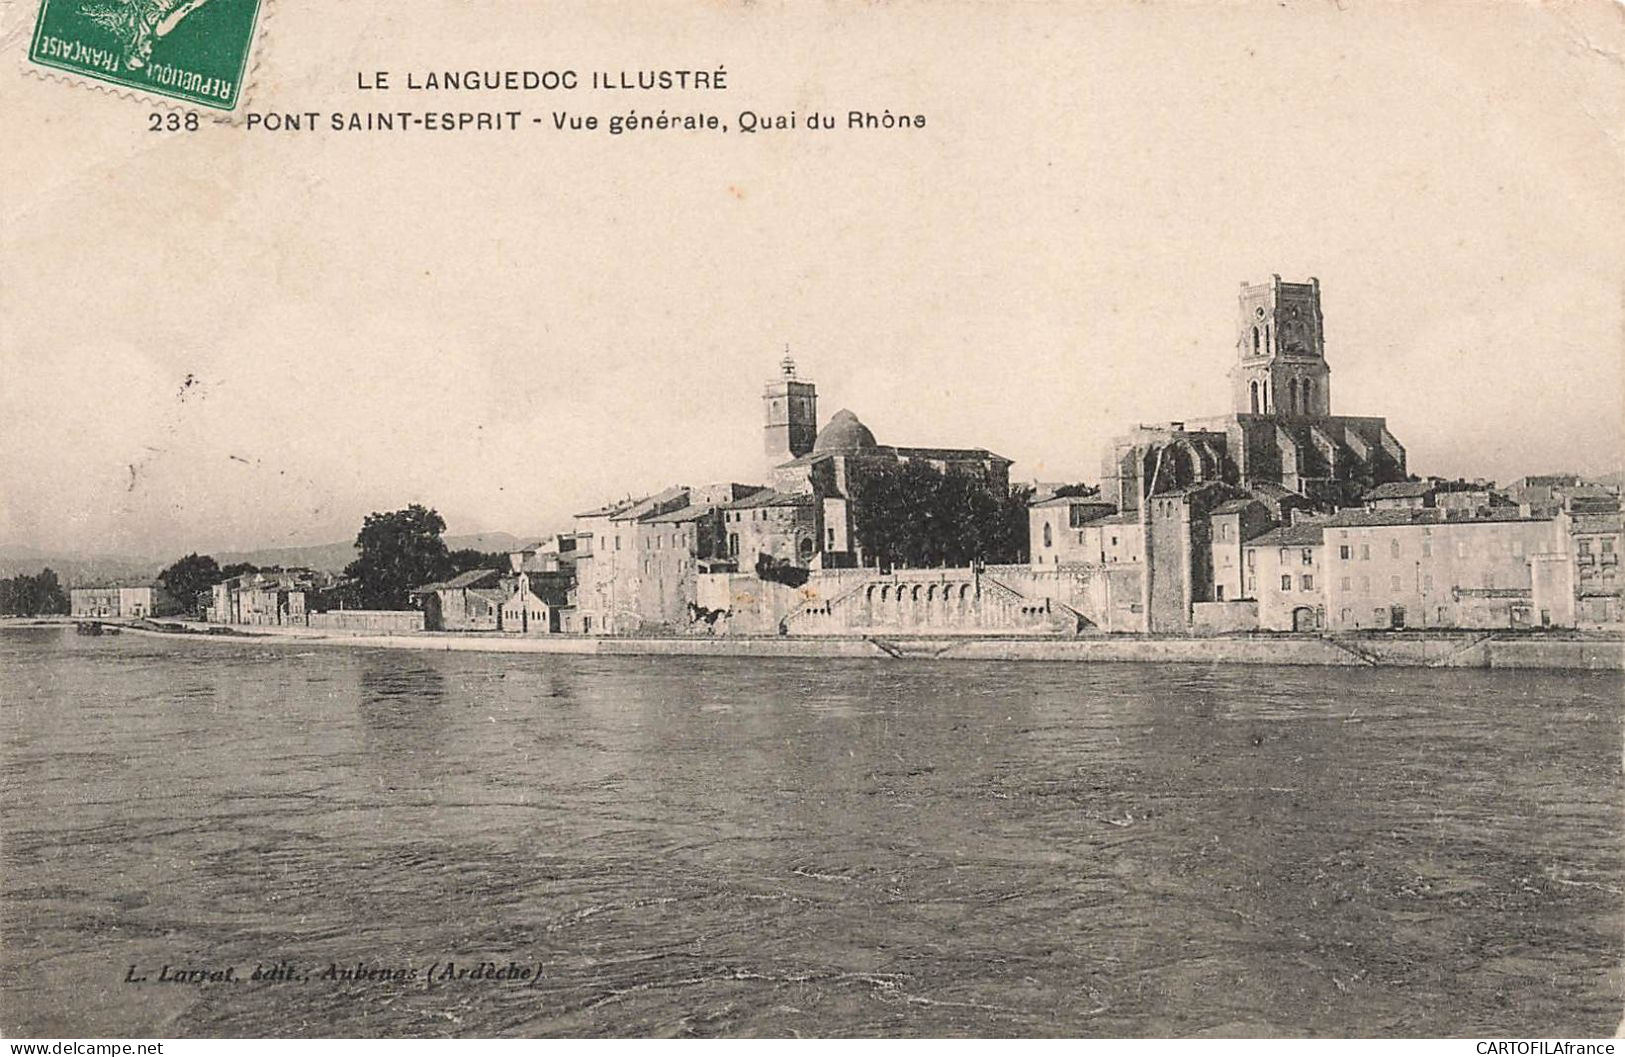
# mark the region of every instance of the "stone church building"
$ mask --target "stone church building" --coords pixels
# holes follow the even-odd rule
[[[816,385],[799,377],[793,359],[786,355],[778,376],[768,382],[764,389],[765,447],[770,484],[777,495],[799,497],[816,520],[817,545],[795,554],[801,563],[826,568],[846,568],[866,564],[854,532],[852,505],[865,477],[882,468],[923,461],[945,475],[971,478],[994,495],[1008,495],[1011,460],[981,448],[967,449],[884,445],[849,409],[836,412],[821,430],[817,429]]]
[[[1326,510],[1353,503],[1377,485],[1406,479],[1406,450],[1389,431],[1384,418],[1333,414],[1319,281],[1287,284],[1277,274],[1267,284],[1242,284],[1238,302],[1236,357],[1232,370],[1232,412],[1216,417],[1139,428],[1113,440],[1103,458],[1102,491],[1122,511],[1138,511],[1141,495],[1176,491],[1210,483],[1231,484],[1267,504],[1278,519],[1294,508]]]

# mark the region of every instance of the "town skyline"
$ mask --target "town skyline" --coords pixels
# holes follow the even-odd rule
[[[566,529],[576,512],[606,500],[651,493],[676,482],[691,484],[730,480],[756,484],[766,483],[759,455],[761,421],[741,420],[757,409],[761,384],[777,374],[778,357],[794,356],[802,374],[820,385],[819,424],[823,424],[839,410],[852,409],[887,443],[903,428],[914,428],[913,439],[946,445],[978,443],[1013,459],[1012,482],[1101,483],[1098,447],[1051,459],[1024,457],[1006,423],[995,416],[989,426],[1010,441],[978,442],[977,426],[948,427],[889,411],[906,393],[925,384],[925,379],[912,376],[873,381],[867,393],[817,369],[820,361],[847,362],[849,356],[838,353],[825,357],[788,343],[762,351],[758,380],[749,381],[743,355],[738,373],[747,379],[717,391],[739,397],[745,416],[721,410],[701,422],[727,450],[702,452],[697,473],[672,458],[646,461],[643,471],[595,485],[591,476],[577,483],[574,492],[559,491],[530,524],[501,523],[472,503],[459,508],[436,503],[433,483],[392,503],[380,495],[377,503],[353,502],[348,507],[354,525],[370,511],[422,501],[447,516],[449,536],[508,534],[521,538]],[[1608,456],[1608,443],[1574,446],[1564,462],[1531,463],[1527,451],[1542,449],[1516,430],[1510,440],[1486,449],[1431,429],[1412,403],[1409,416],[1388,414],[1412,453],[1411,473],[1421,477],[1482,478],[1503,482],[1531,474],[1562,473],[1601,476],[1621,471],[1622,458]],[[1234,353],[1200,349],[1191,352],[1191,380],[1156,391],[1119,395],[1126,408],[1144,408],[1150,413],[1113,422],[1097,417],[1078,436],[1103,438],[1133,427],[1218,414],[1228,406],[1228,376]],[[59,548],[70,552],[156,557],[177,549],[250,552],[288,547],[313,547],[341,541],[344,504],[340,501],[292,531],[193,543],[184,533],[173,536],[167,548],[161,539],[144,551]],[[1342,410],[1358,414],[1384,414],[1381,401],[1394,393],[1361,377],[1339,356],[1337,290],[1328,293],[1328,350]],[[181,379],[174,395],[177,406],[217,399],[216,382],[191,374]],[[53,538],[0,536],[0,549],[52,553]],[[265,457],[248,458],[226,450],[225,462],[252,471],[250,478],[268,473]],[[1593,430],[1606,435],[1611,423],[1577,423],[1558,415],[1568,427],[1568,438],[1580,439]],[[127,494],[156,486],[141,480],[152,465],[130,465]],[[1178,407],[1173,394],[1196,388],[1193,401]],[[962,406],[950,381],[941,390],[954,408]],[[1370,363],[1372,355],[1349,355],[1356,365]],[[455,482],[447,481],[441,493],[456,495]],[[1038,380],[1014,380],[1015,391]],[[161,457],[168,453],[148,446],[147,455]],[[1434,459],[1453,459],[1445,466]]]
[[[155,209],[161,228],[101,224],[110,209],[140,212],[169,160],[133,127],[90,120],[60,150],[44,207],[7,217],[0,234],[8,259],[31,262],[0,288],[0,546],[157,553],[319,543],[351,536],[364,514],[420,501],[440,509],[454,531],[541,532],[610,497],[680,482],[758,479],[759,393],[787,343],[821,392],[822,416],[850,407],[884,440],[983,446],[1015,460],[1014,480],[1096,479],[1101,443],[1132,425],[1225,411],[1237,284],[1318,275],[1326,291],[1327,348],[1341,410],[1388,417],[1418,473],[1486,477],[1617,470],[1625,443],[1622,276],[1625,182],[1593,82],[1608,61],[1569,46],[1586,13],[1473,9],[1482,33],[1464,33],[1454,10],[1284,12],[1264,5],[1151,19],[1108,9],[1075,13],[1062,36],[1010,15],[998,33],[958,33],[916,10],[879,10],[851,23],[810,13],[787,15],[728,68],[731,106],[893,105],[932,116],[926,129],[879,138],[591,139],[514,151],[486,139],[311,140],[208,132],[189,142],[194,182]],[[584,68],[626,64],[609,26],[556,43]],[[20,94],[8,112],[26,135],[81,102]],[[305,109],[310,88],[268,87],[257,108]],[[905,72],[888,58],[916,38],[940,45]],[[0,159],[8,186],[30,185],[29,158]],[[349,70],[353,57],[324,41],[315,68]],[[92,247],[109,262],[90,282],[72,246]],[[1527,40],[1531,70],[1506,61],[1499,41]],[[320,91],[353,105],[353,78]],[[488,62],[524,64],[494,44]],[[1179,64],[1140,61],[1173,49]]]

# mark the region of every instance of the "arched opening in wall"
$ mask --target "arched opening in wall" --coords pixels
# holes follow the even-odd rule
[[[1302,385],[1304,412],[1307,414],[1313,413],[1314,407],[1312,400],[1312,380],[1308,379],[1304,379]]]
[[[1293,632],[1310,632],[1319,630],[1319,623],[1315,611],[1308,607],[1298,607],[1293,610],[1292,617]]]
[[[1271,413],[1271,408],[1270,385],[1267,379],[1263,383],[1263,389],[1262,387],[1264,413],[1267,414]]]
[[[1257,381],[1250,382],[1251,400],[1251,412],[1256,415],[1260,410],[1260,400],[1259,385]]]
[[[889,586],[882,586],[880,589],[880,599],[881,603],[885,603],[889,601],[889,596],[890,590]]]
[[[798,549],[801,560],[806,561],[812,557],[814,550],[814,544],[812,540],[804,537],[800,541]]]
[[[1253,351],[1254,355],[1259,354],[1260,350],[1261,339],[1260,330],[1256,326],[1252,328],[1252,337]]]
[[[1043,546],[1049,549],[1053,544],[1051,523],[1045,522],[1043,526]]]
[[[1295,414],[1301,411],[1299,382],[1296,378],[1289,380],[1289,398],[1291,411]]]

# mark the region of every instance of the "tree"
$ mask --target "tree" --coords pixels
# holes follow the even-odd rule
[[[242,575],[254,573],[261,571],[256,565],[248,562],[238,562],[226,565],[220,570],[221,580],[228,580]]]
[[[178,560],[161,572],[158,577],[158,583],[169,596],[180,606],[183,612],[193,615],[197,614],[198,596],[225,578],[214,557],[192,553]]]
[[[961,567],[975,562],[1012,563],[1026,561],[1029,487],[1002,492],[988,488],[982,480],[966,475],[941,473],[926,462],[912,461],[868,469],[854,482],[852,507],[855,539],[866,555],[883,565]]]
[[[34,576],[22,575],[0,580],[0,613],[23,616],[68,613],[70,609],[69,600],[53,570],[46,568]]]
[[[508,555],[504,552],[484,552],[471,548],[463,548],[449,552],[448,558],[453,574],[458,574],[476,569],[489,569],[501,572],[510,572],[511,566]]]
[[[453,571],[449,554],[442,537],[446,525],[437,512],[416,503],[402,510],[368,515],[354,543],[359,555],[345,570],[345,576],[354,581],[354,598],[363,608],[392,609],[409,609],[409,593],[413,587],[447,578]]]

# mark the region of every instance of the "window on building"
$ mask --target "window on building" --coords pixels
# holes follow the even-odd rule
[[[1312,591],[1314,587],[1314,583],[1313,576],[1309,574],[1305,574],[1300,577],[1300,586],[1302,591]]]
[[[1349,560],[1351,557],[1351,547],[1347,545],[1341,545],[1339,548],[1339,556],[1341,560]]]
[[[1255,569],[1256,550],[1252,549],[1248,549],[1246,552],[1246,565],[1249,570]]]
[[[1361,560],[1370,560],[1370,544],[1361,544]]]
[[[1602,540],[1600,543],[1600,549],[1602,554],[1613,554],[1615,549],[1613,540]]]
[[[834,526],[827,526],[827,548],[833,552],[836,542],[836,531]]]
[[[1390,557],[1400,557],[1401,549],[1400,541],[1396,538],[1390,540]]]
[[[1580,540],[1578,543],[1578,553],[1581,555],[1590,555],[1591,551],[1591,542],[1588,540]]]
[[[1431,541],[1427,539],[1424,539],[1421,548],[1423,557],[1432,557],[1432,552]]]
[[[1286,548],[1280,548],[1278,552],[1278,560],[1280,564],[1287,564],[1289,561],[1289,550]]]
[[[1361,593],[1369,594],[1371,589],[1370,577],[1366,576],[1362,576],[1360,579],[1360,589]]]
[[[1313,565],[1313,548],[1303,548],[1301,552],[1301,561],[1303,565]]]
[[[1284,592],[1290,592],[1292,580],[1291,575],[1281,575],[1281,590]]]
[[[1348,577],[1343,577],[1340,582],[1340,586],[1343,591],[1350,591],[1352,588],[1352,578]]]
[[[1043,546],[1049,549],[1052,545],[1052,529],[1049,523],[1045,522],[1043,526]]]
[[[1215,600],[1220,602],[1225,601],[1225,585],[1220,584],[1215,586]]]

